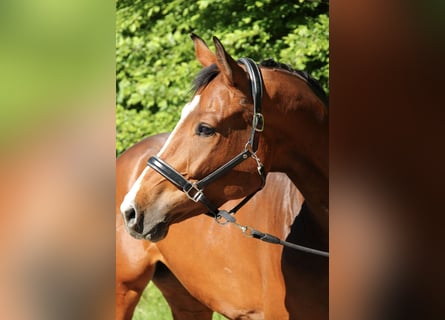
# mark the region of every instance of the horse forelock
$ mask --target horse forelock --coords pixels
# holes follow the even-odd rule
[[[201,70],[197,75],[193,81],[193,85],[192,90],[195,94],[200,88],[202,88],[208,85],[219,73],[220,72],[216,64],[212,64],[212,65],[206,67]]]

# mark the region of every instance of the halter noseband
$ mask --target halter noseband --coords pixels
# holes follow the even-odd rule
[[[242,58],[238,60],[246,66],[250,81],[254,107],[254,111],[252,123],[252,131],[243,151],[232,159],[202,179],[196,182],[192,182],[186,179],[176,170],[164,161],[156,156],[150,157],[147,164],[149,166],[160,174],[181,190],[194,202],[200,202],[208,208],[209,212],[206,214],[218,219],[222,217],[228,221],[235,221],[231,214],[235,213],[246,203],[260,190],[264,187],[265,183],[266,175],[263,165],[256,154],[258,146],[258,142],[256,138],[257,132],[262,132],[264,128],[264,118],[261,112],[262,107],[261,102],[262,102],[263,84],[261,72],[256,63],[251,58]],[[228,212],[217,208],[203,193],[204,187],[225,174],[242,162],[248,159],[249,157],[253,158],[257,163],[257,169],[261,179],[261,183],[258,189],[246,197],[236,206]]]

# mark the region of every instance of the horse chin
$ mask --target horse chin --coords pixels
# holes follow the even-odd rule
[[[152,228],[147,232],[142,235],[142,239],[148,240],[152,242],[157,242],[165,238],[167,235],[169,228],[169,224],[166,222],[160,222]]]

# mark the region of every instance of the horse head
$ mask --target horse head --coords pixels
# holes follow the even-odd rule
[[[192,34],[197,59],[203,67],[195,80],[195,93],[191,101],[183,108],[181,118],[158,155],[150,159],[146,167],[124,199],[121,209],[127,229],[132,236],[158,242],[165,237],[170,225],[207,211],[216,216],[219,206],[230,200],[249,196],[264,185],[266,173],[271,170],[287,172],[294,183],[309,175],[305,172],[293,173],[302,169],[316,171],[314,177],[324,178],[328,174],[323,151],[311,152],[312,144],[320,143],[321,148],[327,147],[327,136],[319,133],[319,126],[326,122],[326,107],[306,83],[289,72],[277,72],[272,68],[264,68],[263,72],[249,59],[234,60],[226,51],[220,41],[214,36],[215,54],[211,51],[203,40]],[[308,154],[312,155],[308,166]],[[306,133],[311,135],[308,142]],[[323,202],[327,198],[323,193]]]

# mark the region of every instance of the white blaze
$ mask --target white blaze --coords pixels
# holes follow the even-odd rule
[[[175,135],[179,129],[181,125],[189,114],[198,106],[200,98],[200,95],[196,95],[191,102],[186,104],[183,108],[181,113],[181,117],[179,121],[165,143],[162,148],[157,155],[160,156],[165,150],[168,146],[170,142]]]
[[[187,116],[199,105],[200,95],[196,95],[191,102],[186,104],[183,108],[179,122],[177,124],[160,151],[159,150],[158,157],[165,151],[173,137],[178,132],[181,125],[184,121]],[[143,178],[150,168],[147,166],[143,171],[124,198],[124,199],[120,207],[122,213],[126,211],[126,209],[133,207],[135,200],[135,198],[141,186]]]
[[[143,171],[136,181],[133,185],[129,192],[125,195],[124,199],[120,207],[121,212],[123,213],[129,208],[133,207],[134,202],[136,195],[140,188],[142,180],[146,172],[148,171],[149,167],[147,166]]]

